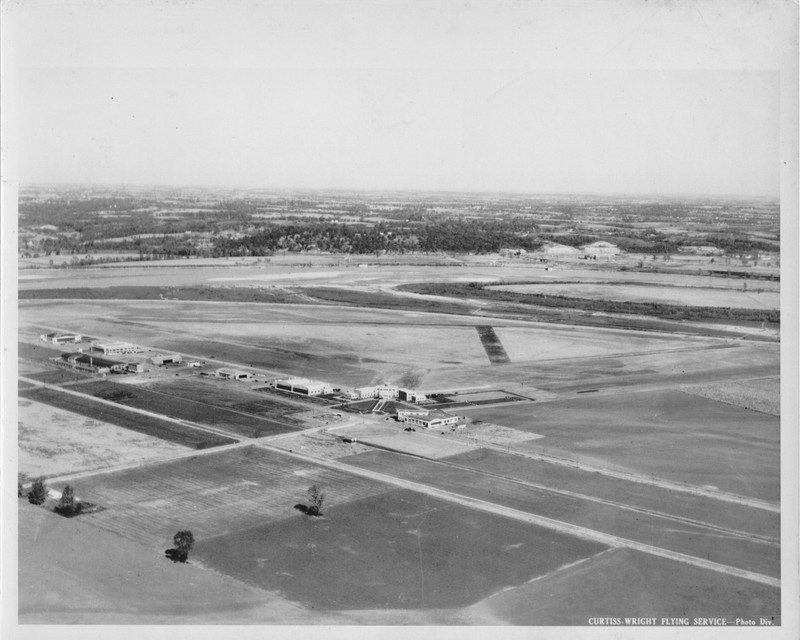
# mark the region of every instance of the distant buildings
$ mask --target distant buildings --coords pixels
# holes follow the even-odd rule
[[[697,255],[710,256],[717,256],[722,255],[724,251],[714,246],[692,246],[686,245],[678,248],[678,252]]]
[[[78,334],[68,333],[49,333],[40,335],[40,341],[47,342],[54,344],[79,343],[82,341],[82,336]]]
[[[60,357],[51,359],[54,363],[63,368],[67,368],[80,370],[92,373],[102,374],[111,372],[116,373],[122,373],[130,370],[128,363],[113,360],[95,355],[77,352],[79,353],[64,353]]]
[[[581,249],[585,257],[596,259],[599,257],[612,257],[617,255],[620,253],[620,249],[614,244],[604,241],[599,241],[582,246]]]

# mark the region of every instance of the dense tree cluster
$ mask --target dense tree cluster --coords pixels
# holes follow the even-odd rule
[[[445,218],[431,219],[412,225],[405,222],[382,222],[374,225],[313,222],[290,224],[269,224],[252,234],[236,238],[218,238],[214,245],[213,256],[265,256],[280,251],[319,251],[358,254],[369,254],[382,252],[403,253],[415,251],[430,252],[448,251],[485,253],[498,251],[505,247],[516,247],[530,250],[542,246],[531,223],[521,224],[515,220]]]

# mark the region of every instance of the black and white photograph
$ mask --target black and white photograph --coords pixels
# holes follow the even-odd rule
[[[2,41],[2,631],[3,638],[385,637],[642,638],[796,638],[798,633],[798,3],[789,0],[317,1],[2,0]]]

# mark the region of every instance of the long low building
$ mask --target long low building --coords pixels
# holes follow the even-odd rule
[[[182,362],[182,356],[179,354],[158,354],[151,357],[150,359],[153,364],[158,365],[180,363]]]
[[[92,350],[101,352],[105,355],[116,355],[134,353],[139,353],[145,351],[142,347],[130,343],[122,342],[94,342],[90,344]]]
[[[279,379],[275,383],[275,388],[281,390],[308,396],[317,396],[333,392],[332,386],[329,383],[311,380],[304,378]]]
[[[40,335],[40,340],[54,344],[79,343],[83,340],[81,334],[63,333],[49,333],[47,334]]]
[[[419,411],[403,410],[397,412],[397,419],[410,425],[420,426],[429,429],[439,428],[458,424],[459,420],[458,416],[451,415],[439,410],[424,410],[420,409]]]
[[[251,373],[247,371],[235,369],[227,368],[221,368],[216,371],[217,376],[224,379],[243,380],[249,379],[251,377]]]

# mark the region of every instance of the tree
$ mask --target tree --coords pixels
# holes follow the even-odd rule
[[[192,548],[194,544],[194,537],[191,531],[187,530],[183,530],[176,533],[173,539],[177,560],[183,562],[187,561],[189,552]]]
[[[47,496],[47,489],[44,478],[39,478],[34,481],[28,495],[28,499],[31,504],[40,505],[44,503]]]
[[[68,484],[64,489],[58,505],[55,507],[55,511],[61,515],[69,517],[79,514],[81,511],[81,505],[80,501],[75,502],[73,488]]]
[[[314,483],[307,491],[308,497],[309,495],[310,504],[307,511],[308,515],[317,516],[321,516],[321,509],[326,495],[320,485]]]

